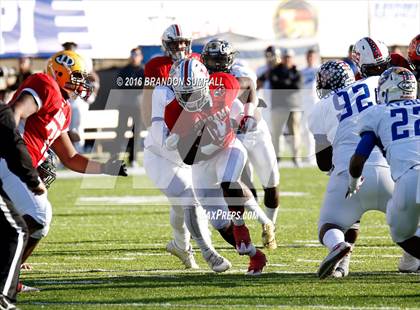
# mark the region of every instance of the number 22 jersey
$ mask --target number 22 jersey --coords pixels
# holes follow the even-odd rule
[[[386,152],[386,157],[391,167],[391,171],[392,177],[395,181],[411,168],[420,164],[420,99],[415,100],[411,100],[392,102],[385,105],[378,105],[371,109],[361,117],[358,127],[360,133],[368,131],[373,131],[380,140]]]

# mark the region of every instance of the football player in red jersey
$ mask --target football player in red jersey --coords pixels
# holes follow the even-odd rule
[[[236,52],[228,41],[217,39],[213,39],[204,46],[202,54],[202,60],[209,73],[224,72],[231,74],[236,77],[240,85],[240,92],[237,98],[243,103],[244,109],[244,116],[238,126],[237,136],[242,142],[248,153],[249,161],[255,169],[264,190],[264,201],[266,215],[259,207],[257,203],[255,211],[263,230],[262,235],[263,245],[269,249],[273,249],[277,248],[274,225],[276,221],[277,217],[279,201],[279,194],[277,188],[279,184],[279,171],[276,156],[269,129],[258,108],[258,98],[256,92],[256,75],[244,66],[235,61]],[[242,182],[249,187],[255,198],[257,198],[255,186],[253,186],[249,173],[245,173],[245,168],[241,178]]]
[[[144,69],[145,79],[144,94],[142,108],[142,115],[144,124],[149,127],[151,123],[152,97],[153,89],[158,85],[163,85],[165,80],[169,77],[170,68],[175,61],[186,58],[191,58],[200,59],[200,54],[192,53],[191,48],[192,43],[191,34],[189,33],[178,24],[172,24],[163,32],[161,40],[162,40],[162,48],[165,52],[165,56],[157,56],[149,60],[145,65],[145,71]]]
[[[177,150],[186,164],[192,165],[193,186],[198,198],[210,215],[210,220],[212,224],[228,242],[235,246],[240,255],[249,255],[251,259],[248,271],[249,275],[260,275],[266,263],[265,255],[252,244],[248,229],[245,225],[243,216],[244,208],[248,208],[256,203],[250,190],[239,180],[247,158],[247,153],[240,141],[236,137],[231,124],[231,118],[242,117],[231,113],[233,103],[238,94],[240,86],[238,82],[232,75],[222,72],[215,73],[209,76],[206,67],[200,62],[194,59],[183,59],[172,66],[170,76],[175,98],[165,108],[165,121],[170,133],[165,143],[168,148]],[[226,232],[232,228],[234,238],[230,240]],[[224,202],[217,198],[224,197]],[[227,204],[230,212],[227,212]]]
[[[111,158],[106,164],[90,160],[86,157],[76,152],[67,133],[69,128],[71,113],[69,98],[79,96],[86,100],[92,91],[92,87],[82,58],[73,51],[63,51],[55,54],[49,59],[47,67],[47,74],[41,73],[31,75],[22,83],[8,104],[13,110],[15,121],[19,128],[26,144],[34,167],[39,167],[46,158],[51,147],[65,166],[74,171],[82,173],[118,175],[127,176],[124,162]],[[48,233],[52,215],[51,205],[48,200],[47,193],[36,197],[7,167],[3,162],[0,167],[0,177],[5,191],[25,220],[27,224],[30,235],[23,257],[23,261],[27,259],[41,238]]]
[[[418,83],[417,94],[417,98],[420,98],[420,34],[417,35],[417,36],[412,39],[409,45],[408,50],[408,57],[411,63],[413,64],[414,68],[414,72],[413,72],[416,78]]]
[[[204,215],[200,216],[200,213],[204,213],[195,196],[192,186],[191,168],[183,163],[177,152],[169,150],[164,146],[162,141],[166,138],[167,130],[163,120],[164,114],[164,108],[171,95],[166,96],[162,82],[168,79],[170,69],[174,61],[188,57],[200,58],[198,54],[191,53],[191,37],[178,25],[171,25],[164,32],[162,36],[162,46],[166,53],[166,56],[152,58],[145,66],[145,83],[159,78],[159,82],[152,85],[145,86],[144,94],[142,115],[146,117],[145,124],[151,123],[148,136],[145,141],[144,166],[147,174],[154,183],[168,198],[171,204],[170,215],[170,222],[174,238],[166,246],[167,251],[180,259],[187,268],[198,268],[195,260],[190,241],[191,237],[190,232],[197,243],[204,257],[211,269],[217,272],[221,272],[230,268],[230,262],[219,255],[211,245],[211,240],[205,236],[209,234],[207,220]]]

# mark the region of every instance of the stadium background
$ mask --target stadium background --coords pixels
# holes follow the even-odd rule
[[[257,280],[244,277],[247,262],[230,248],[214,233],[214,244],[235,266],[229,273],[217,276],[203,269],[195,272],[185,271],[177,260],[163,251],[170,236],[167,201],[143,173],[118,180],[113,177],[81,177],[62,173],[48,194],[55,209],[51,232],[29,261],[34,266],[34,271],[24,271],[22,277],[26,284],[42,288],[41,294],[21,294],[18,305],[23,309],[123,309],[143,307],[156,308],[238,308],[273,307],[316,309],[381,309],[418,308],[420,303],[418,275],[396,273],[400,251],[390,239],[385,216],[378,212],[368,213],[362,220],[361,236],[354,253],[350,277],[337,281],[332,278],[321,283],[314,273],[327,251],[319,244],[316,235],[318,214],[328,177],[315,168],[290,169],[281,167],[281,206],[277,234],[279,249],[268,254],[269,264],[264,275]],[[95,69],[101,74],[101,91],[115,88],[114,76],[117,70],[126,64],[130,49],[138,45],[143,48],[144,62],[160,51],[160,34],[170,24],[176,22],[188,27],[194,31],[194,50],[199,51],[208,38],[217,35],[230,40],[254,70],[264,63],[264,49],[273,43],[282,48],[291,47],[296,51],[298,65],[304,66],[304,54],[309,47],[316,47],[323,59],[346,56],[348,46],[367,34],[382,40],[388,45],[399,45],[403,52],[411,39],[420,32],[420,1],[393,0],[381,1],[300,1],[104,1],[0,0],[0,67],[17,67],[17,57],[29,55],[34,57],[33,71],[43,70],[46,58],[61,48],[61,42],[77,41],[83,53],[94,60]],[[255,221],[250,226],[254,239],[260,244],[260,229]],[[91,108],[102,108],[108,94],[98,98]],[[197,255],[200,266],[205,267],[205,262]]]

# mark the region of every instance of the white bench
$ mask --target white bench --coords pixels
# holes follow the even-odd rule
[[[102,153],[102,149],[101,140],[114,140],[117,136],[117,131],[119,119],[119,112],[116,108],[112,110],[89,110],[81,115],[82,119],[82,123],[84,127],[85,131],[83,137],[86,140],[97,140],[97,149],[98,153]],[[132,131],[126,131],[123,135],[128,139],[133,137]],[[140,137],[145,138],[147,135],[147,131],[140,131]],[[133,121],[130,117],[127,125],[131,126]],[[86,131],[87,130],[91,130],[94,129],[97,131]]]

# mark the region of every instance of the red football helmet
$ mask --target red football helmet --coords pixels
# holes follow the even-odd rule
[[[408,57],[409,59],[414,65],[419,66],[420,64],[420,34],[414,38],[412,39],[408,48]]]

